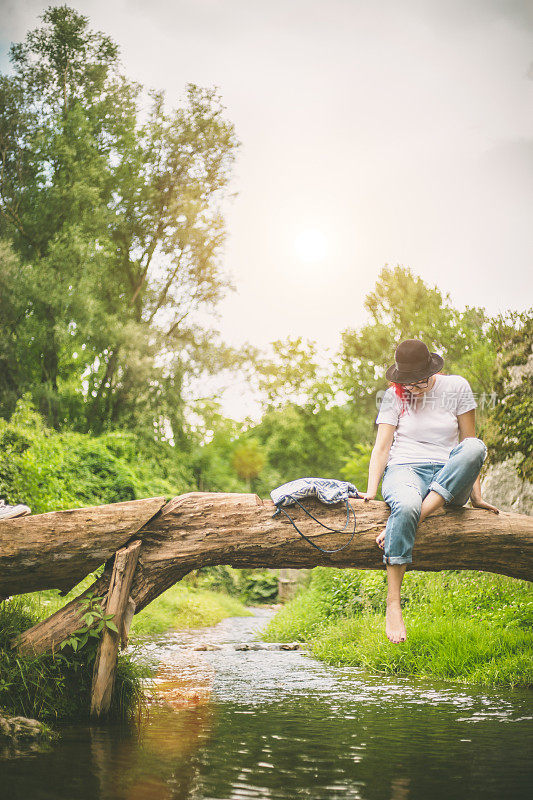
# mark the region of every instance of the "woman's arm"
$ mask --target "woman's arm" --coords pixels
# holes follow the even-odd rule
[[[469,437],[476,438],[475,427],[475,409],[457,416],[459,428],[459,441]],[[470,499],[473,507],[490,510],[495,513],[499,513],[498,509],[482,499],[480,479],[478,475],[471,491]]]
[[[377,493],[380,480],[383,474],[388,458],[396,426],[381,422],[378,426],[378,431],[375,444],[373,448],[369,465],[369,472],[367,488],[367,492],[363,493],[359,492],[359,496],[365,500],[369,500],[374,499]]]

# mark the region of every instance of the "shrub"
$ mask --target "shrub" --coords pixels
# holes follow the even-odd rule
[[[128,432],[114,432],[95,437],[70,431],[59,433],[47,427],[26,396],[17,402],[16,409],[8,423],[0,418],[0,496],[12,503],[23,502],[30,505],[34,513],[60,509],[125,501],[142,497],[162,495],[169,497],[195,489],[190,472],[180,464],[180,454],[166,443],[150,442]]]
[[[276,575],[266,570],[262,571],[241,569],[240,591],[239,595],[244,603],[249,604],[257,604],[273,602],[277,598],[278,590],[278,579]]]

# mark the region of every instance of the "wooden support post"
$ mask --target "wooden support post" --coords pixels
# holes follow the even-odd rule
[[[129,630],[134,614],[135,614],[136,604],[130,596],[127,601],[126,608],[124,613],[120,630],[120,636],[121,642],[120,646],[122,650],[128,645]]]
[[[309,571],[290,568],[279,568],[278,585],[278,602],[285,602],[292,599],[296,593],[298,586],[300,573],[306,573]]]
[[[121,639],[121,632],[125,632],[124,617],[128,603],[133,576],[137,565],[141,545],[141,541],[136,541],[126,547],[117,551],[110,583],[105,613],[114,615],[112,620],[119,632],[104,628],[98,648],[94,666],[91,699],[91,716],[98,718],[103,717],[109,711],[115,677],[117,656]]]

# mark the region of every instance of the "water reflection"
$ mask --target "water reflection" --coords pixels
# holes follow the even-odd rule
[[[198,774],[195,757],[200,747],[208,741],[212,728],[212,709],[205,707],[191,712],[177,713],[170,707],[153,707],[149,716],[132,737],[125,735],[126,731],[116,731],[110,735],[106,728],[93,728],[89,730],[93,773],[98,777],[99,791],[95,797],[125,800],[164,800],[193,797]]]
[[[12,800],[142,800],[295,800],[302,797],[311,800],[423,800],[530,797],[533,695],[527,692],[485,692],[452,685],[364,676],[355,670],[327,667],[299,652],[236,651],[233,644],[253,638],[264,621],[264,612],[256,618],[228,619],[212,630],[164,636],[147,642],[138,656],[157,668],[153,701],[148,715],[135,727],[69,727],[48,753],[26,752],[0,763],[0,797]],[[214,649],[192,650],[201,644]]]

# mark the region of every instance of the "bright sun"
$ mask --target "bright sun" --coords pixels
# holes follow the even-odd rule
[[[310,264],[319,262],[323,260],[327,252],[327,240],[324,234],[320,231],[316,229],[305,229],[296,238],[294,244],[297,255],[302,262]]]

